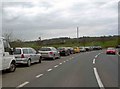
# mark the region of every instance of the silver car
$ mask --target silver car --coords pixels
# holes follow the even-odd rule
[[[42,47],[38,52],[41,54],[42,58],[52,58],[53,60],[57,58],[60,58],[60,54],[58,50],[56,48],[52,47]]]
[[[41,54],[39,54],[32,48],[15,48],[14,53],[14,55],[16,59],[16,64],[27,64],[28,67],[31,66],[31,63],[35,63],[36,62],[41,63]]]

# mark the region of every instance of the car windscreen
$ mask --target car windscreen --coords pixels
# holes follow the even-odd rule
[[[14,52],[14,54],[21,54],[21,49],[15,49]]]
[[[116,50],[113,48],[108,48],[108,50]]]
[[[58,48],[58,50],[62,50],[66,48]]]
[[[41,48],[40,51],[51,51],[51,49],[49,48]]]

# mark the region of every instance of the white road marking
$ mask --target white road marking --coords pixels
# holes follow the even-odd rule
[[[57,65],[54,66],[55,68],[59,66]]]
[[[38,78],[44,75],[42,74],[40,74],[35,77]]]
[[[97,80],[98,84],[101,89],[105,89],[101,80],[99,76],[96,68],[94,68],[94,73]]]
[[[97,59],[93,59],[93,64],[95,64],[95,60]]]
[[[97,55],[94,57],[97,58],[99,56]]]
[[[119,53],[118,53],[117,54],[119,57],[120,55]]]
[[[48,69],[47,71],[50,72],[48,71],[52,71],[52,69]]]
[[[61,65],[63,63],[58,63]]]
[[[17,87],[18,88],[20,88],[24,86],[30,82],[27,81]]]

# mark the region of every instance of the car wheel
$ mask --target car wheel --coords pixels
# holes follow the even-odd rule
[[[55,60],[55,54],[52,59]]]
[[[11,63],[10,65],[9,72],[14,72],[16,69],[16,64],[15,63]]]
[[[61,57],[59,53],[58,59],[62,58]]]
[[[41,63],[42,58],[40,56],[38,64],[39,63]]]
[[[28,60],[27,65],[29,68],[31,65],[31,60]]]

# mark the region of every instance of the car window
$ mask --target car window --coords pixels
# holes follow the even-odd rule
[[[33,53],[32,49],[29,49],[29,54],[33,54]]]
[[[51,49],[54,51],[56,51],[56,49],[54,48]]]
[[[32,49],[31,49],[34,54],[36,54],[36,50]]]
[[[41,48],[40,51],[51,51],[51,49],[49,48]]]
[[[108,50],[116,50],[113,48],[108,48]]]
[[[3,40],[4,50],[6,52],[10,52],[11,50],[9,43],[5,40]]]
[[[23,54],[28,54],[28,52],[29,54],[28,49],[23,49]]]
[[[21,49],[15,49],[14,52],[14,54],[21,54]]]

